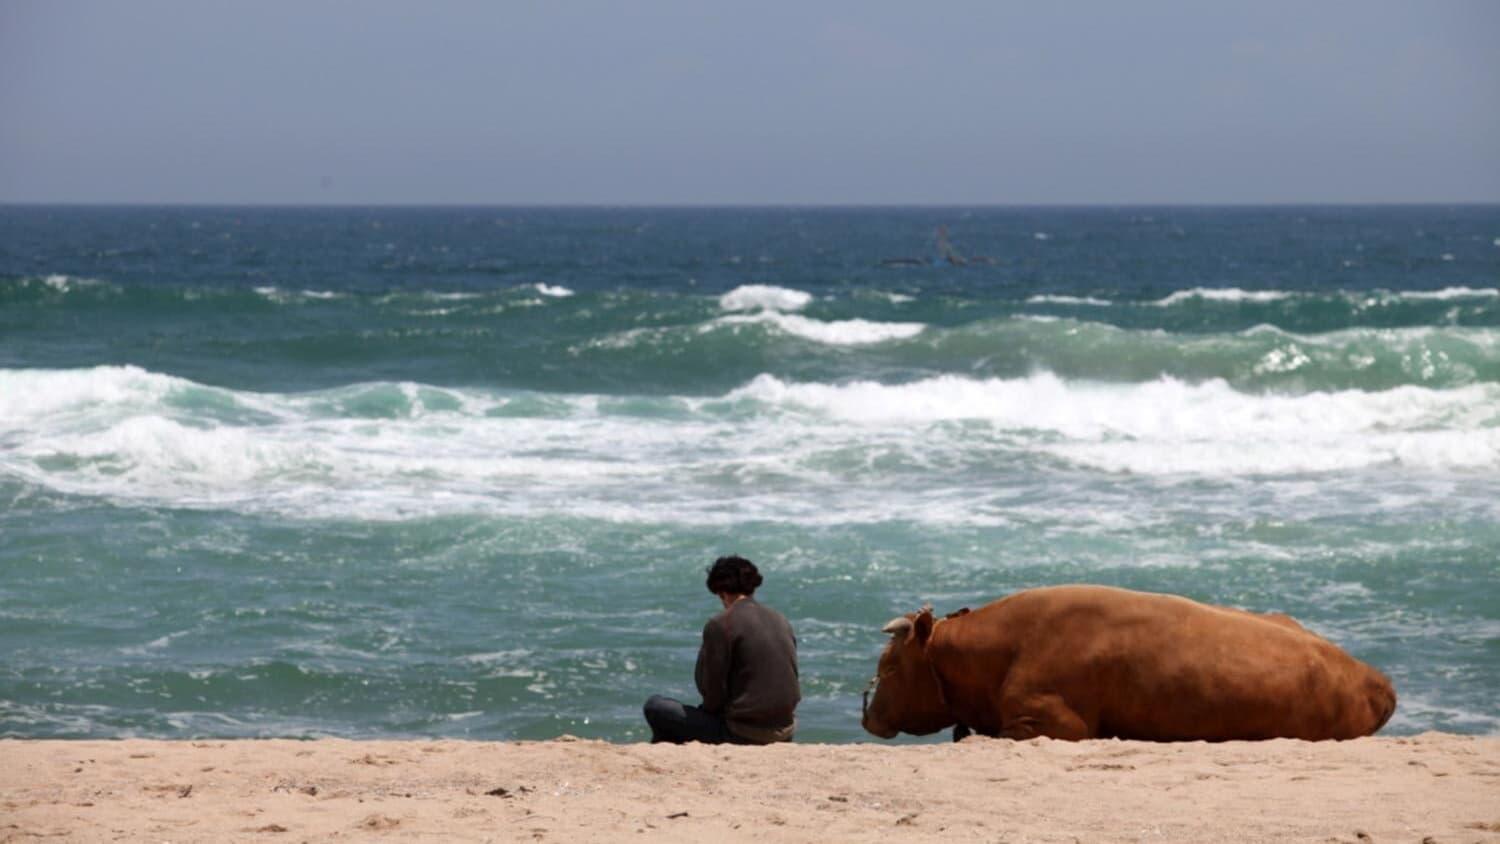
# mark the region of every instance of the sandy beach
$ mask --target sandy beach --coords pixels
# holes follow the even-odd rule
[[[628,745],[573,739],[526,743],[319,740],[155,741],[0,741],[0,840],[314,841],[334,838],[499,841],[928,841],[1500,841],[1500,740],[1430,733],[1414,737],[1314,743],[1281,740],[1261,743],[1014,742],[972,738],[956,745],[910,746],[789,744],[764,748]]]

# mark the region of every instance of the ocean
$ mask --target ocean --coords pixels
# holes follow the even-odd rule
[[[762,601],[786,613],[798,635],[803,689],[799,741],[861,742],[860,694],[883,644],[881,624],[928,601],[944,613],[1036,586],[1087,581],[1291,615],[1391,676],[1401,701],[1386,734],[1500,732],[1500,207],[1076,208],[202,208],[0,206],[0,735],[34,738],[295,736],[646,739],[639,707],[654,692],[697,701],[691,675],[702,623],[718,608],[703,579],[715,556],[742,553],[763,569]]]

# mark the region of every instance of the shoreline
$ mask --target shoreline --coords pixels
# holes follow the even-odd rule
[[[517,841],[616,841],[629,837],[665,841],[937,841],[1367,841],[1500,842],[1500,738],[1426,733],[1416,736],[1313,743],[1298,741],[1158,744],[1112,740],[1072,743],[1043,739],[1021,742],[977,738],[945,745],[791,744],[762,747],[620,744],[569,737],[535,742],[243,739],[221,740],[0,740],[0,843],[38,840],[301,841],[384,836],[416,840]]]

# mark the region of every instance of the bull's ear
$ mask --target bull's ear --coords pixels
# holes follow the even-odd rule
[[[919,645],[925,646],[931,634],[934,624],[933,616],[929,608],[925,609],[914,618],[911,637]]]

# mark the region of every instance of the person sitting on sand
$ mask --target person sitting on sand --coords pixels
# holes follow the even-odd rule
[[[705,624],[695,671],[696,684],[703,698],[701,706],[693,706],[656,694],[645,703],[644,715],[652,731],[652,742],[762,744],[791,740],[795,730],[794,710],[800,699],[795,637],[789,622],[778,612],[754,600],[753,593],[764,580],[752,562],[736,555],[718,558],[708,571],[706,588],[720,599],[724,610]]]

